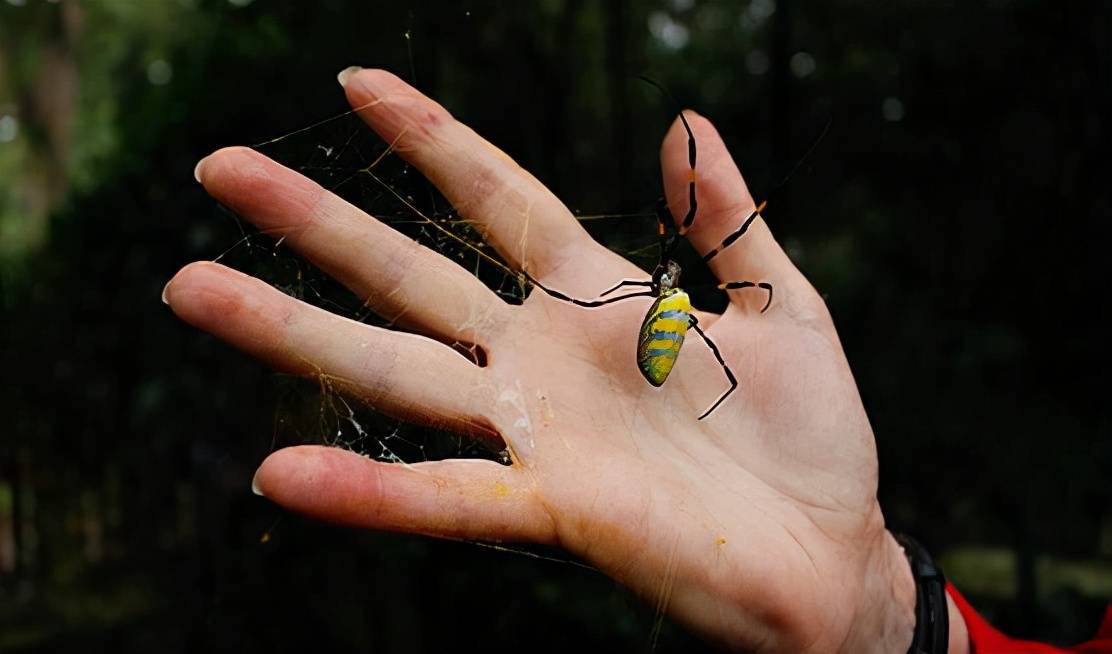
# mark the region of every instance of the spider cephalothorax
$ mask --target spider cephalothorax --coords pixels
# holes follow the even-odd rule
[[[654,281],[659,288],[661,292],[669,291],[674,288],[678,288],[681,272],[681,268],[679,264],[672,260],[667,260],[665,265],[658,265],[659,272],[654,277]]]

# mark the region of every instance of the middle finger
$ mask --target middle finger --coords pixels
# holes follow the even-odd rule
[[[594,294],[623,277],[644,276],[642,271],[593,240],[569,211],[548,189],[500,150],[451,116],[444,108],[392,74],[380,70],[348,69],[339,75],[349,101],[364,120],[388,143],[429,178],[451,203],[515,269],[528,271],[533,277],[574,294]]]

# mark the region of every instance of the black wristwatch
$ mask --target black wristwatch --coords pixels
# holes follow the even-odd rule
[[[910,564],[916,587],[916,623],[913,639],[907,654],[946,654],[948,650],[949,631],[947,603],[945,589],[945,578],[940,568],[936,566],[926,549],[915,540],[905,535],[895,534],[896,541],[901,545]]]

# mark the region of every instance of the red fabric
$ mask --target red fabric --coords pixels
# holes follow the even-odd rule
[[[948,583],[947,590],[965,621],[969,634],[970,654],[1112,654],[1112,604],[1107,608],[1101,625],[1093,640],[1067,648],[1063,648],[1027,641],[1011,639],[995,629],[982,618],[952,585]]]

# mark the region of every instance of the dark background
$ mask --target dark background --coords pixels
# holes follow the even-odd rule
[[[302,417],[336,401],[313,384],[283,378],[175,319],[158,300],[161,287],[182,264],[233,249],[227,261],[312,300],[336,294],[308,268],[257,236],[241,243],[243,225],[206,197],[190,175],[196,160],[219,146],[272,140],[347,110],[334,75],[350,64],[389,68],[416,84],[523,164],[581,214],[623,214],[587,223],[600,238],[629,253],[652,243],[653,218],[642,215],[660,193],[657,148],[675,108],[636,78],[647,72],[717,124],[758,196],[774,186],[832,118],[828,137],[774,198],[766,215],[778,237],[829,302],[878,436],[884,511],[893,527],[916,535],[940,555],[952,579],[996,625],[1015,635],[1067,642],[1090,636],[1112,591],[1112,507],[1108,319],[1112,4],[1100,2],[886,2],[548,0],[540,3],[179,1],[58,3],[0,2],[0,407],[0,650],[225,651],[445,651],[467,643],[545,651],[595,643],[617,651],[648,651],[658,616],[598,572],[474,545],[336,529],[288,516],[247,490],[254,468],[271,449],[292,442],[348,441],[352,426],[332,413],[315,423]],[[376,145],[350,115],[271,144],[263,151],[307,172],[354,172]],[[677,652],[702,646],[665,620],[656,650]],[[452,452],[437,435],[408,434],[430,443],[420,456]],[[372,182],[356,178],[343,191],[373,197]],[[344,157],[318,159],[316,148],[343,148]],[[368,430],[395,428],[372,417]]]

